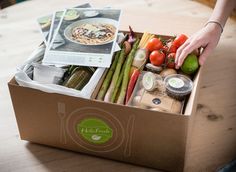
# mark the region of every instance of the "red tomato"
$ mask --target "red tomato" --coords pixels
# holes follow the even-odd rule
[[[167,56],[166,63],[166,64],[168,68],[175,68],[175,55],[177,54],[173,53],[171,53]]]
[[[179,34],[181,35],[177,36],[173,42],[174,43],[172,44],[178,48],[183,44],[185,43],[185,41],[189,38],[185,35],[183,34]]]
[[[176,53],[176,52],[178,48],[174,45],[173,46],[173,42],[170,42],[167,44],[168,48],[168,52],[171,53]]]
[[[164,63],[165,59],[165,54],[161,51],[155,50],[150,54],[149,58],[151,63],[156,66],[160,66]]]
[[[169,48],[167,45],[164,45],[162,48],[162,49],[166,54],[168,52]]]
[[[153,39],[149,40],[146,46],[146,49],[150,51],[150,52],[156,50],[160,50],[163,46],[162,41],[161,43],[160,39],[156,38],[151,38]]]

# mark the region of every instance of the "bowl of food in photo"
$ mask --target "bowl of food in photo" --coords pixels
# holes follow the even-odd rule
[[[72,42],[83,45],[102,45],[110,43],[114,41],[116,32],[117,21],[112,19],[104,18],[88,18],[90,19],[85,19],[77,21],[67,26],[64,32],[64,35],[66,39]]]

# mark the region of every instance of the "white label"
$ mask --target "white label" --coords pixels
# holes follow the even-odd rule
[[[178,78],[172,78],[170,79],[169,79],[168,83],[171,87],[176,88],[180,88],[184,86],[184,81]]]
[[[146,90],[151,91],[152,88],[153,90],[154,84],[155,80],[154,82],[155,77],[154,79],[153,74],[149,73],[146,73],[143,77],[142,84],[143,82],[143,86]]]

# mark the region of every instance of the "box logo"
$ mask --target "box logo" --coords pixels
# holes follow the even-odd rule
[[[96,118],[86,118],[81,121],[76,125],[76,129],[77,133],[81,135],[83,138],[89,142],[96,144],[101,144],[105,143],[111,139],[113,135],[113,131],[105,122],[100,119]]]

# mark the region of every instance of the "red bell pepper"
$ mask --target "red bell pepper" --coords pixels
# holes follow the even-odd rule
[[[140,72],[138,69],[135,69],[132,74],[130,78],[126,94],[126,97],[125,104],[127,104],[131,96],[136,82],[139,76]]]

